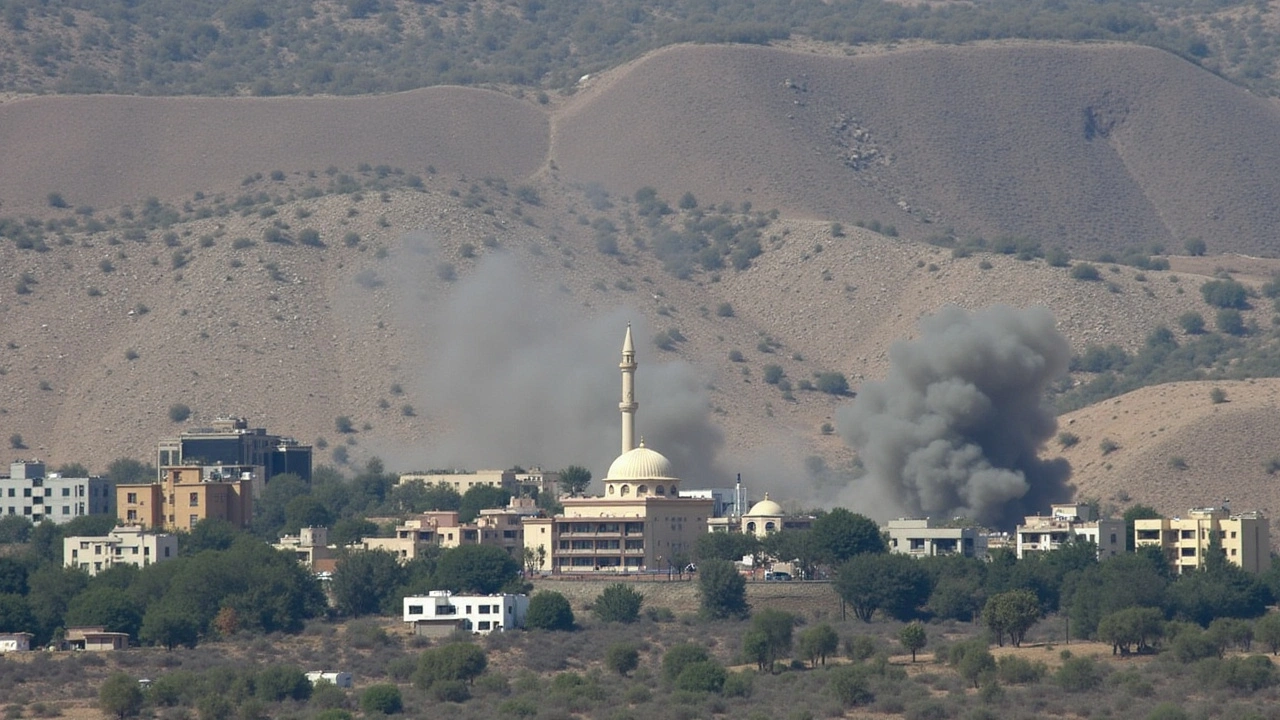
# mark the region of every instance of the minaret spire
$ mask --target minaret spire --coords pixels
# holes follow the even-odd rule
[[[637,367],[630,323],[628,324],[622,350],[622,360],[619,366],[622,374],[622,401],[618,404],[622,417],[622,437],[621,448],[623,454],[635,448],[634,414],[639,405],[634,398],[634,374]]]

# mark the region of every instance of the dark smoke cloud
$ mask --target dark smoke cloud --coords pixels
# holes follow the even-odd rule
[[[423,277],[434,277],[431,270],[408,267],[402,304],[406,324],[420,332],[418,351],[405,366],[418,377],[415,405],[424,409],[430,430],[419,448],[381,451],[392,467],[403,469],[454,467],[471,469],[537,465],[553,470],[575,463],[588,467],[599,481],[620,451],[620,352],[627,323],[632,322],[639,364],[635,381],[639,409],[635,428],[648,446],[668,456],[687,488],[726,484],[726,475],[715,463],[724,441],[720,429],[711,422],[704,381],[690,364],[661,360],[641,313],[624,308],[590,309],[568,293],[547,287],[509,255],[494,253],[444,291],[423,289]],[[438,254],[423,250],[417,237],[399,259],[407,267],[419,256],[425,268],[433,268]]]
[[[1050,503],[1069,500],[1073,490],[1067,483],[1071,468],[1064,460],[1042,461],[1037,454],[1056,431],[1056,418],[1043,399],[1048,385],[1066,372],[1070,353],[1068,341],[1056,331],[1053,315],[1045,308],[1017,309],[1001,305],[973,313],[950,305],[922,322],[918,340],[897,343],[890,349],[890,367],[887,380],[863,383],[855,402],[837,413],[840,434],[858,453],[867,471],[860,487],[876,502],[886,503],[906,514],[939,518],[966,516],[995,527],[1008,528],[1020,522],[1023,515],[1047,510]]]

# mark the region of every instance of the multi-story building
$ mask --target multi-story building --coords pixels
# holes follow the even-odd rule
[[[363,539],[360,545],[365,550],[383,550],[393,553],[404,563],[414,559],[422,548],[433,545],[448,549],[464,545],[488,545],[503,548],[510,556],[517,557],[522,553],[524,533],[523,518],[538,516],[541,512],[531,498],[512,498],[508,506],[504,508],[483,509],[474,523],[461,523],[457,511],[438,511],[423,513],[396,526],[394,537],[384,538],[371,537]]]
[[[36,524],[46,520],[61,524],[81,516],[111,513],[113,501],[108,480],[102,477],[68,478],[46,472],[45,464],[38,461],[19,461],[11,463],[9,475],[0,475],[0,515],[24,516]]]
[[[1227,510],[1219,508],[1198,508],[1190,510],[1187,517],[1140,519],[1135,521],[1135,546],[1159,546],[1178,574],[1205,566],[1212,545],[1216,543],[1227,560],[1252,573],[1261,573],[1270,567],[1269,521],[1258,511],[1232,514]]]
[[[900,518],[888,522],[886,528],[889,539],[889,550],[893,552],[918,557],[941,555],[958,555],[981,558],[987,556],[987,530],[974,526],[950,526],[941,524],[930,518]]]
[[[171,531],[190,531],[200,521],[206,519],[220,519],[242,528],[247,528],[252,520],[253,480],[252,475],[228,473],[220,466],[202,467],[168,467],[161,481],[154,483],[117,485],[117,517],[126,524],[140,526],[144,529],[162,528]]]
[[[64,538],[64,566],[86,570],[91,576],[118,564],[129,564],[142,567],[176,558],[178,554],[177,537],[171,534],[154,534],[144,532],[141,527],[130,526],[113,529],[107,536],[75,536]]]
[[[265,428],[249,428],[247,419],[236,417],[218,418],[210,427],[185,431],[179,437],[160,441],[157,456],[158,479],[162,479],[169,468],[178,467],[223,465],[228,466],[259,466],[263,468],[261,482],[265,483],[276,475],[287,473],[295,474],[310,483],[312,472],[312,448],[291,438],[268,434]],[[261,487],[254,490],[260,493]]]
[[[464,494],[472,488],[479,486],[504,488],[516,496],[520,495],[521,482],[514,470],[484,470],[476,471],[456,470],[454,471],[431,471],[423,473],[405,473],[400,476],[397,484],[420,483],[430,486],[442,485],[451,488],[460,494]]]
[[[1077,504],[1052,504],[1050,516],[1026,516],[1025,522],[1016,528],[1016,555],[1021,559],[1029,552],[1039,552],[1056,550],[1064,543],[1082,540],[1093,542],[1096,546],[1099,560],[1105,559],[1126,551],[1125,524],[1121,519],[1094,519],[1091,505]]]
[[[280,541],[272,546],[276,549],[293,553],[299,563],[314,570],[320,569],[325,561],[335,559],[338,550],[328,544],[327,527],[308,527],[301,528],[298,535],[294,536],[286,535],[281,537]]]
[[[668,459],[642,443],[635,445],[634,416],[637,406],[634,395],[635,352],[631,332],[628,326],[622,350],[622,401],[618,404],[622,415],[622,453],[611,465],[604,481],[604,495],[597,497],[560,498],[565,511],[553,517],[537,517],[524,519],[524,547],[531,552],[540,571],[577,572],[661,570],[690,556],[698,537],[707,532],[707,521],[713,514],[713,498],[679,498],[679,482]]]
[[[485,634],[523,627],[529,600],[527,596],[512,594],[488,595],[454,595],[447,590],[431,591],[425,596],[408,596],[403,599],[403,622],[413,624],[415,634],[431,636],[445,636],[456,630]]]

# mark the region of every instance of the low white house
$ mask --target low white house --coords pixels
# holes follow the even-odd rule
[[[31,633],[23,632],[16,633],[0,633],[0,653],[15,652],[25,652],[30,650],[30,640],[34,637]]]
[[[529,601],[527,596],[514,594],[484,595],[454,595],[448,590],[431,591],[425,596],[406,596],[403,602],[404,622],[412,624],[416,635],[441,636],[460,630],[481,634],[523,627]]]
[[[351,673],[347,672],[337,672],[313,671],[306,673],[306,678],[314,685],[322,680],[327,681],[340,688],[350,688],[354,685]]]

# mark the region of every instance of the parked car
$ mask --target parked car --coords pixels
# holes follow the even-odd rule
[[[776,572],[770,571],[765,573],[765,581],[791,581],[792,577],[790,573],[784,572]]]

